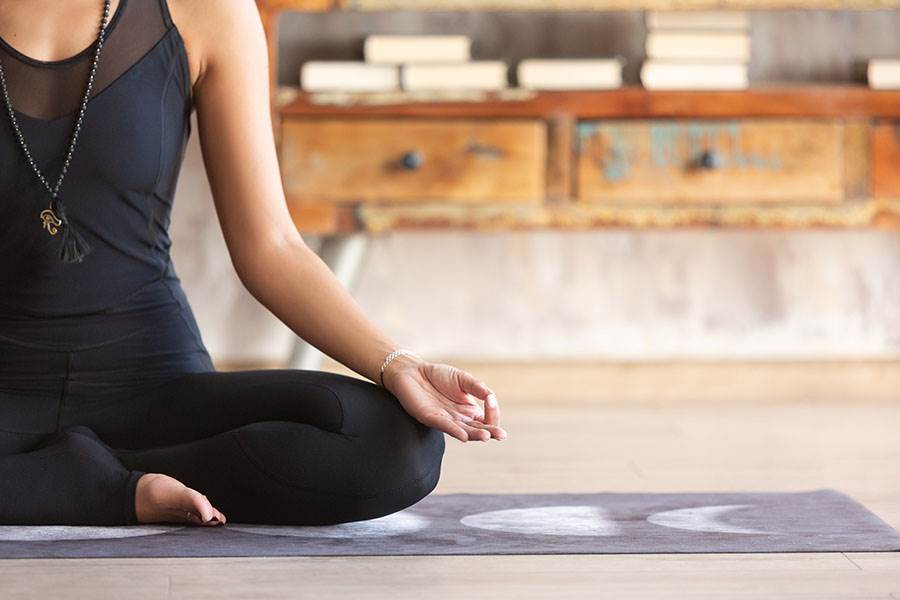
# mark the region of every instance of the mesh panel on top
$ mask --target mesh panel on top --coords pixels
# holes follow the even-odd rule
[[[20,113],[39,119],[52,120],[76,113],[81,105],[97,43],[96,36],[94,42],[77,54],[58,61],[41,61],[24,55],[0,37],[0,58],[7,81],[8,91],[13,108]],[[97,72],[95,76],[91,97],[100,93],[122,75],[143,56],[154,47],[167,31],[169,24],[160,3],[166,0],[120,0],[110,18]],[[98,10],[86,11],[83,18],[95,20],[98,28],[103,2],[98,0]]]

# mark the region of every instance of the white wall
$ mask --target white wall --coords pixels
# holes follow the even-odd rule
[[[536,359],[554,357],[623,359],[692,358],[747,358],[900,357],[900,234],[888,232],[628,231],[566,232],[543,231],[499,233],[442,232],[389,234],[375,238],[355,294],[370,316],[400,343],[433,358]],[[215,215],[200,156],[195,127],[180,183],[172,229],[174,258],[210,352],[218,362],[273,362],[287,356],[293,334],[244,290],[231,267]]]

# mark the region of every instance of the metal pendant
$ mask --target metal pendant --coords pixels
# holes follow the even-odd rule
[[[51,208],[47,208],[40,213],[42,224],[42,228],[46,229],[50,235],[56,235],[58,232],[58,228],[62,225],[62,221],[58,218]]]

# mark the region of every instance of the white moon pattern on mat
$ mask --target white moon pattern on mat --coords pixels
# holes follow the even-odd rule
[[[43,526],[30,525],[26,526],[0,526],[0,541],[51,541],[113,539],[137,537],[168,533],[185,528],[177,525],[169,526],[162,525],[158,526],[139,525],[118,527],[114,526]]]
[[[475,528],[513,533],[570,536],[614,536],[619,534],[620,528],[615,522],[608,518],[608,513],[605,509],[595,506],[546,506],[540,507],[499,510],[468,515],[459,520],[463,525]]]
[[[312,526],[288,526],[229,523],[227,527],[233,530],[260,535],[314,538],[330,538],[347,539],[363,537],[385,537],[417,532],[426,529],[430,522],[427,518],[412,513],[400,511],[383,517],[361,521],[357,521],[332,525]]]
[[[722,514],[743,508],[747,508],[753,505],[721,505],[715,506],[697,507],[673,510],[656,513],[646,518],[648,522],[664,527],[678,529],[701,532],[745,534],[767,534],[768,532],[728,524],[718,520]]]

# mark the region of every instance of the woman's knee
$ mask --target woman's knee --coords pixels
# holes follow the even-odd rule
[[[345,434],[353,436],[376,436],[387,431],[411,433],[415,430],[424,427],[405,410],[397,398],[387,389],[368,381],[348,377],[344,377],[336,382],[331,389],[337,395],[343,411],[343,425],[341,431]]]
[[[244,426],[230,432],[241,451],[235,463],[248,466],[252,472],[261,472],[268,478],[276,479],[286,486],[341,495],[365,497],[406,486],[426,485],[431,475],[439,473],[445,448],[444,435],[438,430],[404,419],[393,422],[381,429],[369,429],[358,435],[337,434],[304,424],[285,422],[258,422]]]
[[[438,484],[445,447],[444,433],[423,424],[407,413],[394,395],[377,385],[354,378],[339,376],[323,382],[334,393],[342,408],[343,422],[339,432],[321,430],[309,425],[283,422],[256,423],[236,430],[238,440],[255,464],[255,469],[281,481],[278,487],[330,498],[328,505],[342,515],[387,514],[411,505],[431,492]]]
[[[383,460],[391,463],[390,471],[393,475],[387,477],[378,484],[378,491],[384,514],[388,514],[405,508],[420,501],[434,490],[440,479],[445,448],[445,435],[439,430],[416,423],[412,428],[415,433],[407,438],[404,443],[398,444],[391,450],[384,451]]]
[[[252,509],[235,506],[242,519],[265,519],[284,524],[330,524],[381,517],[411,506],[432,492],[440,477],[445,444],[443,432],[425,426],[414,436],[401,433],[391,445],[389,435],[340,436],[291,423],[260,423],[237,430],[242,445],[248,450],[253,463],[249,471],[243,473],[249,486],[255,490],[251,501],[258,503],[264,497],[265,515],[259,514],[259,505]]]
[[[354,437],[360,446],[364,460],[372,462],[375,467],[387,472],[396,473],[395,480],[399,482],[421,479],[427,474],[439,469],[445,449],[444,434],[440,430],[424,425],[406,411],[395,396],[384,388],[361,380],[357,388],[352,391],[352,399],[340,397],[345,408],[343,433]]]
[[[418,449],[422,456],[419,462],[423,473],[419,478],[414,480],[418,488],[417,494],[420,499],[433,491],[439,481],[445,448],[445,436],[443,432],[435,428],[425,427],[424,433],[418,444]]]
[[[233,432],[254,468],[290,487],[354,497],[367,498],[404,489],[408,493],[426,495],[436,485],[444,455],[445,445],[443,432],[424,425],[408,416],[390,420],[379,428],[366,428],[357,435],[337,434],[303,424],[280,422],[257,423],[243,427]]]
[[[347,520],[369,519],[384,516],[404,509],[420,501],[435,489],[440,479],[445,443],[444,433],[428,426],[415,427],[417,434],[389,447],[382,444],[380,440],[359,439],[360,461],[370,476],[358,479],[354,498],[344,498]]]

